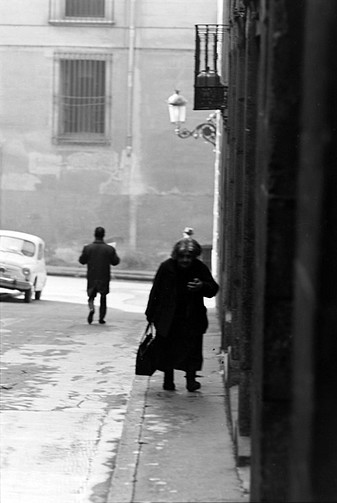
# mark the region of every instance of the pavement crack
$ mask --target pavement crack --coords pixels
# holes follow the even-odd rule
[[[15,383],[11,385],[1,385],[0,387],[1,389],[10,390],[15,386],[16,386],[17,383]]]

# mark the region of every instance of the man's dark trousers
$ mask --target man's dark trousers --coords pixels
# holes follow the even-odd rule
[[[91,288],[90,294],[88,299],[88,303],[90,311],[94,311],[94,300],[98,292],[99,293],[100,293],[100,302],[99,316],[99,320],[104,320],[106,314],[107,308],[107,302],[106,300],[107,294],[99,292],[96,288],[92,289]]]

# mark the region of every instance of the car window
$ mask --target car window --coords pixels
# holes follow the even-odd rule
[[[24,240],[19,238],[8,236],[0,236],[0,250],[20,254],[30,257],[34,257],[36,247],[34,243],[28,240]]]
[[[34,243],[30,241],[24,240],[22,246],[22,253],[27,256],[31,257],[34,256],[36,247]]]
[[[39,245],[38,252],[38,260],[42,260],[44,256],[43,250],[43,246],[41,242]]]

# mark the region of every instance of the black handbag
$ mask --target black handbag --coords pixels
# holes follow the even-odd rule
[[[137,351],[136,360],[136,366],[135,371],[136,375],[152,376],[156,369],[155,360],[155,337],[153,331],[153,325],[149,322],[142,337]]]

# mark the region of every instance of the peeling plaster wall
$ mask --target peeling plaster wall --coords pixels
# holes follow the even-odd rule
[[[207,118],[207,112],[192,112],[194,56],[194,24],[201,22],[216,22],[216,2],[197,0],[192,11],[188,8],[189,2],[165,1],[136,2],[135,45],[133,71],[132,103],[128,103],[128,67],[129,47],[128,12],[129,2],[115,1],[115,23],[113,27],[53,26],[49,24],[48,2],[33,0],[29,5],[29,25],[24,16],[16,17],[17,2],[0,6],[0,16],[3,21],[0,48],[2,107],[3,120],[0,134],[1,156],[1,227],[35,233],[42,236],[47,242],[47,259],[50,263],[59,261],[76,262],[83,244],[92,240],[94,226],[104,225],[107,237],[116,240],[124,267],[156,268],[160,261],[168,255],[175,240],[180,238],[184,227],[188,225],[195,228],[197,238],[203,245],[212,243],[214,153],[211,146],[200,140],[176,138],[168,118],[166,99],[178,85],[188,100],[188,124],[190,129]],[[53,140],[55,133],[55,78],[54,55],[56,51],[72,52],[89,51],[93,49],[112,55],[111,108],[111,143],[107,145],[61,145]],[[127,120],[127,109],[131,110],[131,149]]]

